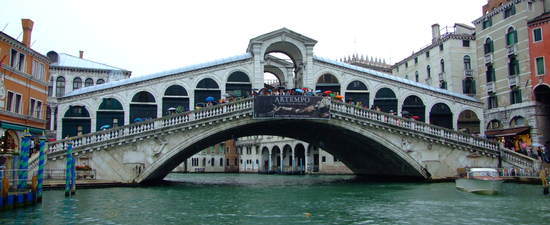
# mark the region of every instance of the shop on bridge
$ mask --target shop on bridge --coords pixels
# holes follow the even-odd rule
[[[239,71],[235,72],[233,72],[228,78],[227,82],[226,83],[226,93],[234,97],[240,98],[241,97],[248,97],[250,94],[252,89],[252,85],[248,76],[248,75],[243,72]]]
[[[189,111],[189,98],[187,90],[183,87],[179,85],[173,85],[167,88],[162,99],[162,115],[165,116],[173,112],[181,113],[182,112]]]
[[[407,97],[404,101],[402,108],[402,115],[410,118],[414,118],[415,120],[425,122],[425,106],[422,100],[417,96],[412,95]]]
[[[96,130],[98,131],[124,125],[125,124],[124,117],[124,112],[122,104],[116,99],[112,98],[104,98],[98,109],[96,119],[97,117],[96,124]]]
[[[391,89],[387,88],[381,88],[381,89],[377,91],[374,101],[373,106],[378,108],[383,112],[389,113],[392,112],[397,112],[397,101],[398,101],[395,94]]]
[[[220,100],[221,96],[221,90],[219,89],[219,85],[213,79],[209,78],[203,78],[197,85],[194,92],[195,96],[194,97],[194,101],[195,107],[200,106],[198,107],[204,106],[209,102],[216,102]]]
[[[346,102],[347,102],[360,105],[360,106],[364,106],[368,107],[370,105],[369,102],[369,91],[367,87],[363,82],[359,81],[353,81],[348,85],[346,89],[345,96]]]
[[[453,129],[453,116],[450,108],[445,104],[441,103],[436,103],[432,108],[430,112],[430,124],[436,125],[439,126],[450,129]]]
[[[91,132],[91,120],[90,115],[88,111],[85,106],[70,106],[68,110],[66,111],[62,120],[62,137],[67,137],[76,136],[89,133]]]
[[[146,91],[141,91],[134,95],[130,104],[130,123],[134,123],[156,118],[157,116],[157,104],[153,95]]]

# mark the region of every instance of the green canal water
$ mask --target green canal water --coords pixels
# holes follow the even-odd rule
[[[358,181],[352,176],[297,176],[238,174],[171,174],[166,178],[171,182],[156,186],[127,188],[81,189],[74,198],[65,198],[62,190],[46,191],[42,205],[6,212],[0,212],[0,224],[130,224],[134,225],[149,224],[406,224],[550,224],[550,197],[544,197],[540,186],[532,185],[505,183],[503,194],[495,196],[484,196],[457,191],[452,183],[385,183]]]

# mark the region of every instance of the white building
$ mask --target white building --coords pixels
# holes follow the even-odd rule
[[[64,96],[72,91],[82,88],[101,84],[113,81],[130,78],[131,71],[84,59],[84,51],[79,51],[79,57],[64,53],[58,53],[54,51],[49,51],[47,55],[51,62],[50,67],[51,74],[48,89],[48,98],[47,119],[49,123],[49,130],[57,130],[58,101],[57,98]],[[89,127],[75,126],[74,129],[77,129],[77,133],[90,129]]]
[[[472,68],[476,68],[476,55],[475,28],[463,24],[455,23],[454,27],[440,29],[439,23],[432,25],[432,40],[430,44],[406,58],[396,63],[393,67],[392,73],[397,76],[418,82],[445,89],[458,93],[462,93],[472,96],[476,93],[474,76]]]

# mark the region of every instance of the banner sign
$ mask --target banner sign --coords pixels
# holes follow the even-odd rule
[[[305,119],[330,119],[330,111],[329,111],[331,102],[330,98],[326,97],[314,96],[288,95],[274,95],[272,96],[255,96],[254,101],[254,118],[262,118],[260,119],[270,118]]]

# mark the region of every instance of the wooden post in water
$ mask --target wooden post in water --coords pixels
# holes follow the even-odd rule
[[[30,133],[26,130],[23,138],[21,144],[21,153],[20,157],[19,168],[20,169],[18,172],[19,176],[18,188],[21,192],[27,188],[28,172],[28,167],[29,155],[30,151],[31,137]]]
[[[72,183],[72,177],[71,177],[73,173],[72,172],[72,153],[73,145],[72,141],[69,141],[67,144],[66,163],[66,177],[65,182],[66,180],[65,191],[65,196],[67,197],[71,195]]]
[[[43,179],[44,175],[45,162],[45,158],[46,142],[45,144],[46,138],[43,136],[40,137],[39,162],[38,166],[37,183],[36,198],[37,202],[41,202],[42,200]]]

